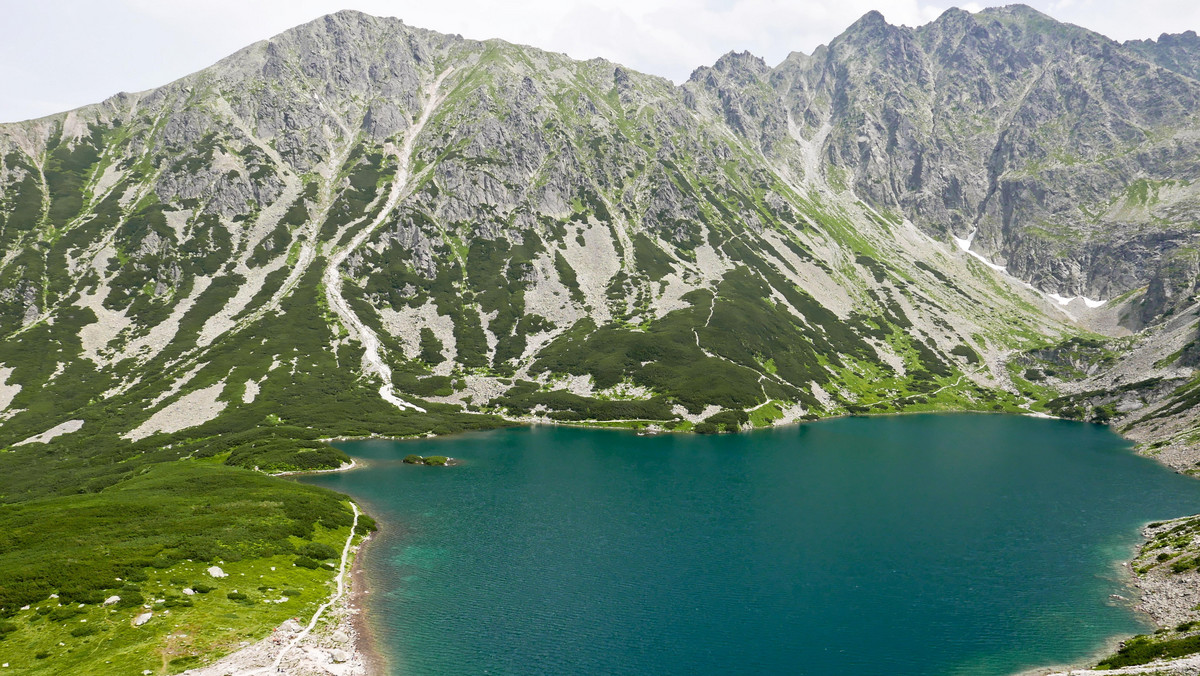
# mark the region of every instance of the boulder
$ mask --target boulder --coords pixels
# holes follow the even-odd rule
[[[220,567],[216,566],[212,566],[207,569],[207,573],[214,578],[223,578],[228,576]]]
[[[141,626],[147,623],[151,619],[153,614],[151,612],[147,612],[139,615],[133,620],[133,626]]]
[[[121,597],[117,595],[114,595],[107,598],[103,603],[104,606],[112,605],[120,601]]]

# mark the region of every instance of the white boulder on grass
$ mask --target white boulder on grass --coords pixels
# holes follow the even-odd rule
[[[147,612],[137,616],[134,620],[133,623],[134,626],[141,626],[145,624],[152,618],[153,614],[151,612]]]
[[[103,603],[104,606],[112,605],[120,601],[121,597],[117,595],[114,595],[107,598]]]
[[[207,569],[207,573],[212,577],[217,578],[221,578],[228,577],[228,574],[223,571],[220,567],[216,566],[212,566]]]

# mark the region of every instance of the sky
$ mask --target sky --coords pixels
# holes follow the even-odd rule
[[[879,10],[890,23],[917,26],[933,20],[955,2],[918,0],[579,0],[532,0],[516,3],[499,0],[37,0],[0,0],[0,25],[5,27],[0,45],[0,123],[39,117],[100,101],[121,91],[139,91],[159,86],[207,66],[242,47],[328,13],[349,7],[377,15],[398,17],[411,25],[478,39],[500,38],[585,59],[598,56],[681,83],[697,66],[710,65],[725,52],[748,50],[774,66],[792,51],[810,52],[818,45],[827,43],[869,10]],[[1055,18],[1088,28],[1120,41],[1200,29],[1200,2],[1189,0],[1025,0],[1029,4]],[[969,12],[1007,2],[959,2]]]

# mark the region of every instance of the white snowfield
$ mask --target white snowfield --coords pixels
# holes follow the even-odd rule
[[[959,249],[975,258],[993,270],[1008,275],[1007,267],[995,264],[982,255],[970,249],[978,230],[972,230],[965,239],[958,238],[951,235],[952,240]],[[1065,297],[1057,293],[1048,293],[1040,290],[1030,284],[1021,282],[1026,286],[1062,306],[1066,306],[1077,300],[1081,300],[1090,309],[1096,309],[1106,304],[1107,300],[1096,300],[1081,296]]]

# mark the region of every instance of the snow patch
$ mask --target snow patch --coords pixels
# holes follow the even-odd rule
[[[1048,293],[1038,289],[1029,283],[1011,276],[1007,271],[1006,266],[996,265],[980,254],[970,250],[973,241],[978,231],[973,229],[966,239],[962,239],[952,236],[953,241],[958,248],[974,257],[992,269],[1011,277],[1030,289],[1040,294],[1064,307],[1069,305],[1076,300],[1082,300],[1086,307],[1093,309],[1103,306],[1108,301],[1091,299],[1081,296],[1065,297],[1056,293]]]
[[[1056,302],[1062,306],[1066,306],[1077,300],[1082,301],[1087,308],[1092,309],[1101,307],[1109,301],[1103,300],[1095,300],[1081,296],[1065,297],[1055,293],[1044,293],[1046,297]]]
[[[993,270],[1003,273],[1008,274],[1006,266],[997,265],[980,254],[973,251],[967,250],[966,252]]]
[[[977,229],[971,231],[968,235],[968,237],[964,239],[957,238],[952,235],[952,239],[959,249],[965,252],[969,252],[972,243],[977,233]]]
[[[966,239],[962,239],[951,236],[956,246],[962,251],[972,256],[994,270],[1008,274],[1006,266],[1001,266],[992,262],[982,255],[971,250],[972,243],[976,236],[978,229],[971,231]]]

